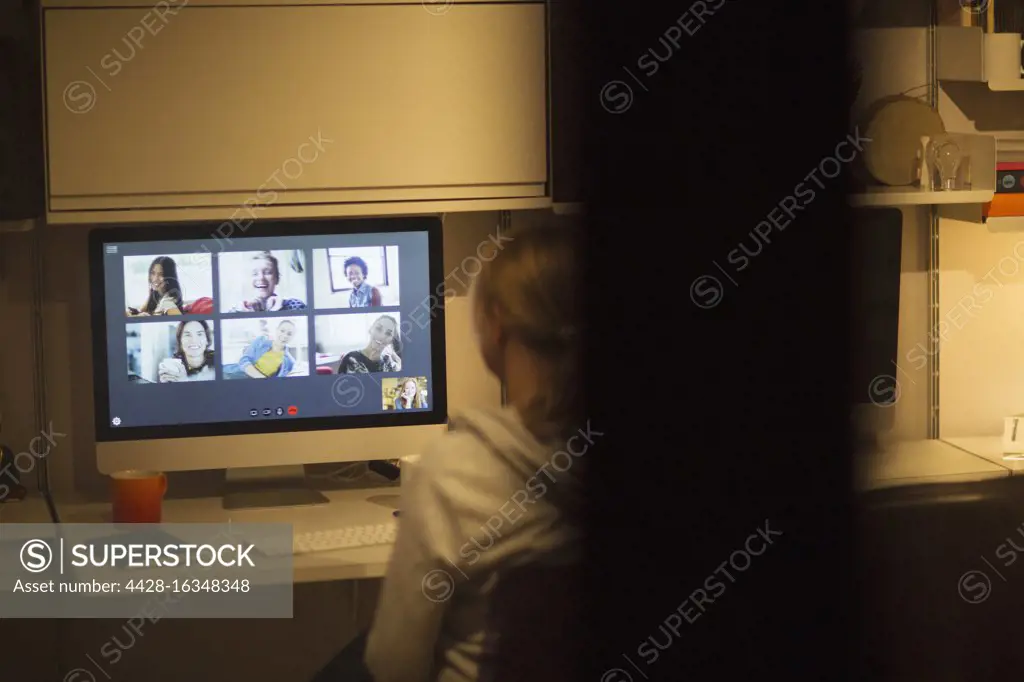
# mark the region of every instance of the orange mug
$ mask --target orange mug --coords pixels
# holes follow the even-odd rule
[[[167,489],[167,477],[163,472],[132,470],[112,473],[113,523],[160,523],[162,516],[162,501]]]

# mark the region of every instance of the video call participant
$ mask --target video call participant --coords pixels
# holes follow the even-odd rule
[[[146,301],[138,308],[129,307],[126,311],[127,315],[134,316],[182,315],[183,299],[175,261],[171,258],[166,256],[159,256],[153,260],[148,270],[149,293]]]
[[[307,308],[305,302],[295,298],[288,298],[276,291],[280,281],[280,272],[278,259],[268,251],[263,251],[253,256],[251,263],[252,267],[250,273],[253,298],[239,302],[229,312],[269,312],[285,310],[298,310]]]
[[[343,266],[346,278],[352,285],[353,289],[349,298],[349,304],[350,308],[367,307],[378,307],[382,305],[380,291],[365,280],[368,274],[368,267],[365,261],[359,257],[352,257],[345,260]]]
[[[289,351],[289,344],[296,332],[295,326],[291,321],[283,320],[277,326],[272,340],[266,336],[259,336],[245,348],[238,363],[229,364],[224,367],[225,379],[254,378],[258,379],[269,378],[287,378],[295,365],[295,359]]]
[[[212,337],[206,321],[197,320],[179,323],[176,332],[176,351],[172,357],[164,359],[159,365],[158,376],[159,383],[190,381],[204,381],[216,379],[214,363],[215,355],[211,349]]]
[[[416,379],[411,378],[400,381],[394,400],[394,409],[398,410],[409,409],[423,409],[428,407],[426,400],[423,396]]]
[[[343,356],[339,364],[338,373],[343,374],[387,372],[401,371],[402,365],[401,355],[402,345],[398,324],[392,316],[383,315],[374,322],[369,331],[369,340],[367,346],[360,351],[351,351]]]

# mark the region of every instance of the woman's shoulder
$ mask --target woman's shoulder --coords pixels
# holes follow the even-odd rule
[[[474,477],[483,470],[491,471],[497,468],[504,468],[504,458],[494,448],[493,442],[482,432],[470,426],[471,422],[458,418],[450,420],[447,431],[429,442],[423,449],[420,460],[425,470],[441,472],[451,475],[467,474]]]

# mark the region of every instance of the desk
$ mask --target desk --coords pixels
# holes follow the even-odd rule
[[[1012,475],[1019,475],[1024,474],[1024,459],[1003,459],[1003,445],[1001,436],[983,436],[981,437],[969,437],[949,438],[941,439],[945,442],[973,455],[1004,467],[1008,469]]]
[[[397,508],[399,487],[323,491],[330,501],[328,505],[274,509],[242,510],[223,510],[220,498],[169,499],[164,502],[163,515],[165,523],[292,523],[296,533],[333,526],[375,524],[395,522],[393,511]],[[392,548],[389,544],[371,547],[298,555],[293,558],[294,582],[299,583],[380,578],[384,576]],[[36,496],[23,501],[0,504],[0,523],[49,523],[49,517],[43,498]],[[110,523],[110,503],[63,503],[58,499],[58,510],[62,523]]]
[[[179,682],[183,680],[245,680],[249,682],[278,682],[282,680],[307,680],[351,639],[370,625],[391,549],[390,545],[294,556],[294,614],[292,619],[161,619],[155,624],[147,622],[141,632],[133,632],[123,620],[73,619],[64,621],[0,619],[0,638],[9,645],[11,655],[5,659],[4,670],[10,679],[38,682],[97,680],[101,682]],[[392,514],[398,499],[398,486],[322,492],[331,500],[328,505],[278,509],[224,511],[220,498],[171,499],[164,502],[164,521],[171,523],[210,522],[237,522],[292,523],[297,532],[331,525],[375,524],[396,520]],[[0,504],[0,523],[49,523],[44,501],[37,496],[21,502]],[[78,503],[57,498],[62,523],[109,523],[109,503]]]
[[[1011,476],[1011,462],[1004,462],[1000,451],[998,460],[983,456],[957,445],[955,439],[941,440],[903,441],[892,444],[881,451],[866,456],[866,461],[858,462],[858,489],[867,490],[887,487],[928,483],[970,482]],[[1001,447],[1000,439],[994,438],[996,446]]]

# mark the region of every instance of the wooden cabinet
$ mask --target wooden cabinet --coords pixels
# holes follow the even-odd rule
[[[516,200],[545,201],[548,179],[545,11],[543,3],[422,5],[364,4],[338,6],[207,6],[168,2],[145,8],[51,8],[44,11],[45,93],[47,111],[48,217],[51,222],[90,222],[172,216],[185,219],[226,216],[240,207],[266,217],[299,217],[317,214],[344,215],[344,207],[376,205],[374,212],[408,211],[410,203],[496,201],[486,208],[522,208]]]

